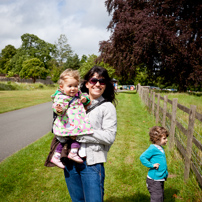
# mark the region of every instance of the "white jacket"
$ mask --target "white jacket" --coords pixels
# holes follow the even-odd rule
[[[81,144],[85,144],[86,150],[86,159],[87,165],[91,165],[99,163],[103,163],[107,161],[107,153],[115,140],[115,138],[117,130],[117,121],[116,110],[114,106],[111,102],[104,102],[104,103],[98,106],[87,114],[93,129],[94,134],[90,135],[81,136],[77,137],[77,141],[83,143]],[[92,107],[99,102],[105,99],[102,96],[97,99],[92,101],[92,104],[88,107],[90,108]]]

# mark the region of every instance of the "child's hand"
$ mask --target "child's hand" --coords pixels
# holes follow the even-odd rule
[[[86,105],[84,107],[87,112],[87,108],[90,104],[91,106],[91,101]]]
[[[86,97],[82,96],[81,97],[81,102],[83,103],[87,102],[87,101]]]
[[[62,108],[60,104],[57,104],[55,108],[58,113],[61,113],[62,112]]]
[[[160,164],[159,163],[155,163],[153,167],[156,169],[158,169]]]

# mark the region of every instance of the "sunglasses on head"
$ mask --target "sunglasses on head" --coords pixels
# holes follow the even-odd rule
[[[105,79],[101,78],[102,79],[92,78],[89,80],[90,84],[91,84],[95,85],[99,80],[100,85],[105,85],[106,83]]]

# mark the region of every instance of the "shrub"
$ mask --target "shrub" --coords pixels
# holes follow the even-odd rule
[[[17,89],[16,86],[11,85],[13,84],[4,83],[0,83],[0,90],[16,90]]]

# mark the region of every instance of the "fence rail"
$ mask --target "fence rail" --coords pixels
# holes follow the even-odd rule
[[[195,130],[196,126],[201,128],[202,115],[196,111],[196,106],[192,105],[188,108],[178,103],[178,99],[174,98],[173,100],[169,100],[167,96],[161,97],[160,93],[156,93],[145,87],[138,84],[137,89],[138,94],[151,112],[155,116],[156,120],[156,124],[160,124],[168,129],[170,134],[169,143],[169,148],[171,151],[175,145],[181,154],[184,159],[185,168],[184,169],[184,177],[185,183],[189,177],[190,169],[193,171],[201,187],[202,187],[202,140],[202,135]],[[176,114],[179,109],[181,113],[186,113],[188,116],[188,123],[184,122],[181,117]],[[168,106],[170,103],[172,110],[170,111],[168,110]],[[198,137],[195,137],[194,134],[198,134]],[[196,120],[200,124],[196,125]],[[188,126],[186,129],[184,125]],[[163,103],[161,107],[161,103]],[[182,124],[179,120],[181,120]]]

